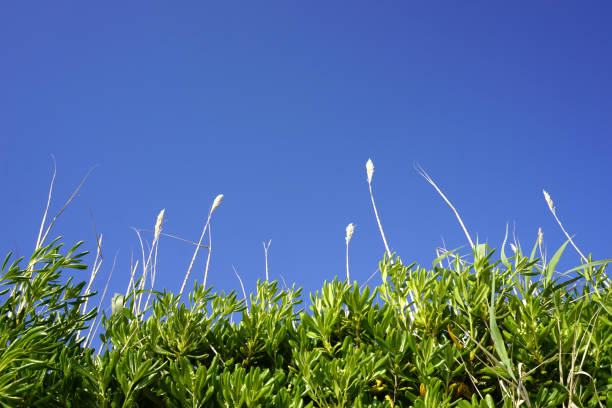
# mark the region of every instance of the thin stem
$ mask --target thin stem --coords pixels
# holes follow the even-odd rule
[[[48,213],[49,208],[52,195],[53,188],[56,175],[56,160],[54,155],[50,155],[53,161],[53,172],[52,179],[50,185],[47,202],[40,227],[39,232],[36,243],[36,248],[34,249],[38,249],[43,245],[41,240]]]
[[[268,256],[268,252],[271,242],[271,240],[269,240],[267,246],[266,246],[265,242],[263,243],[265,260],[265,268],[266,282],[269,282],[269,271]]]
[[[212,250],[212,237],[211,226],[209,223],[208,228],[208,237],[209,239],[208,252],[205,269],[203,285],[205,289],[206,288],[208,275],[211,256]]]
[[[42,244],[46,239],[55,222],[64,211],[74,198],[83,185],[86,180],[90,174],[95,168],[95,166],[88,171],[72,194],[61,209],[57,213],[49,224],[44,233],[39,243],[42,247]]]
[[[133,258],[133,253],[132,253],[130,261],[131,266],[130,275],[130,280],[128,284],[128,287],[125,294],[126,298],[129,294],[130,290],[135,290],[135,287],[133,288],[135,285],[134,279],[136,271],[138,267],[139,260],[136,260],[136,262],[134,265]]]
[[[347,282],[350,282],[350,278],[349,263],[349,242],[347,239],[346,246],[346,278]]]
[[[216,208],[220,205],[223,195],[219,194],[215,199],[209,211],[206,223],[205,224],[202,233],[198,242],[189,266],[179,292],[179,298],[182,294],[185,286],[189,276],[206,231],[210,226],[210,222],[212,214]],[[208,261],[210,258],[210,253],[211,249],[209,244],[209,255],[205,272],[204,283],[204,287],[207,279],[208,269]],[[211,240],[210,233],[209,235],[209,243]]]
[[[235,267],[232,264],[233,271],[240,283],[243,294],[245,300],[246,312],[249,316],[248,301],[244,285],[242,280]]]
[[[456,216],[469,242],[472,249],[474,248],[473,242],[458,212],[452,204],[440,189],[434,181],[417,162],[415,165],[415,167],[418,173],[427,181],[433,186],[452,210]]]
[[[99,312],[101,308],[104,299],[112,276],[115,268],[118,251],[115,255],[110,273],[108,277],[101,297],[98,304],[98,309],[97,307],[98,313],[95,318],[91,325],[85,343],[86,346],[89,347],[93,341],[92,335],[97,331],[101,320],[98,320]],[[96,323],[97,320],[97,325]],[[94,327],[95,324],[95,329]]]
[[[371,200],[379,228],[383,241],[386,251],[388,256],[391,257],[391,252],[388,245],[382,226],[380,219],[374,199],[373,194],[371,182],[368,182]]]
[[[572,245],[579,254],[584,262],[588,262],[588,260],[580,250],[574,242],[563,226],[559,218],[557,217],[555,208],[551,199],[548,193],[544,190],[542,190],[550,210],[561,229]]]
[[[360,290],[364,290],[363,289],[367,284],[380,270],[378,267],[368,278],[360,287]]]
[[[160,232],[160,235],[183,241],[191,244],[195,246],[199,246],[198,245],[197,243],[180,237],[170,234],[162,232]],[[139,231],[151,232],[154,230],[146,229],[142,229]],[[200,248],[204,248],[208,249],[208,246],[204,245],[199,245]]]
[[[144,245],[142,239],[140,232],[134,228],[132,228],[137,234],[141,248],[142,258],[143,263],[142,266],[142,270],[143,270],[138,290],[136,287],[136,283],[134,283],[134,289],[135,295],[134,300],[134,304],[136,308],[136,315],[140,314],[140,307],[142,296],[142,294],[136,294],[136,291],[144,288],[144,283],[146,280],[146,275],[148,266],[148,262],[146,261]]]
[[[102,235],[97,239],[98,249],[96,253],[96,257],[95,257],[92,270],[88,284],[85,290],[85,295],[89,295],[92,285],[98,273],[102,263],[101,252],[101,247]],[[87,306],[89,298],[88,296],[84,302],[83,309],[83,314],[87,313]]]
[[[159,240],[157,238],[154,243],[154,254],[153,261],[151,269],[151,288],[147,297],[143,310],[146,310],[154,289],[154,285],[156,277],[156,272],[158,253]],[[152,250],[153,252],[153,247]]]

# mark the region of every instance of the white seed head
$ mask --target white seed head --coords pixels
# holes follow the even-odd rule
[[[165,213],[165,209],[162,209],[158,215],[157,218],[154,231],[154,241],[158,240],[160,234],[162,229],[162,225]]]
[[[215,199],[211,208],[211,213],[220,205],[222,200],[224,196],[223,194],[219,194]]]
[[[347,244],[349,243],[354,232],[355,227],[353,223],[349,223],[346,228],[346,235],[345,239]]]
[[[538,228],[538,245],[541,246],[543,241],[543,233],[541,228]]]
[[[510,246],[513,252],[516,253],[518,249],[514,244],[510,243]]]
[[[546,201],[549,207],[550,211],[554,214],[555,214],[555,210],[552,199],[551,198],[549,194],[546,190],[542,190]]]
[[[372,178],[374,171],[374,167],[373,163],[371,159],[368,159],[367,164],[366,162],[367,177],[368,183],[371,183]]]

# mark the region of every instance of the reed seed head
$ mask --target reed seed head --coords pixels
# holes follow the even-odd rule
[[[549,194],[546,190],[542,190],[546,201],[551,212],[555,215],[556,215],[555,208],[552,200]]]
[[[538,245],[541,246],[543,241],[543,233],[541,228],[538,228]]]
[[[215,199],[211,208],[211,213],[220,205],[222,200],[224,196],[223,194],[219,194]]]
[[[348,245],[354,232],[355,227],[353,223],[349,223],[346,228],[346,235],[345,239],[347,244]]]
[[[154,241],[158,240],[160,234],[162,229],[162,225],[165,213],[165,209],[162,209],[158,215],[157,218],[154,231]]]
[[[374,171],[374,167],[373,163],[371,159],[368,159],[367,164],[366,162],[367,177],[368,183],[371,183],[372,178]]]

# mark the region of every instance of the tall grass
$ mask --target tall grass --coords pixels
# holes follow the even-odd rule
[[[264,245],[266,262],[265,279],[258,282],[256,291],[240,300],[235,292],[216,293],[206,284],[211,253],[210,220],[223,195],[214,200],[190,264],[178,295],[155,288],[157,255],[160,237],[173,236],[162,232],[164,209],[158,214],[153,231],[153,243],[132,266],[127,292],[113,296],[109,315],[100,306],[87,310],[92,286],[102,263],[101,236],[96,240],[97,254],[87,283],[59,279],[73,269],[85,269],[78,243],[66,252],[58,239],[46,244],[46,211],[34,252],[27,262],[6,256],[0,274],[0,404],[4,407],[403,407],[612,407],[612,303],[606,269],[609,260],[595,261],[581,254],[579,266],[562,272],[557,268],[569,242],[575,247],[557,217],[548,194],[544,197],[568,240],[547,262],[542,255],[543,236],[540,230],[530,253],[525,253],[518,242],[511,243],[512,255],[506,255],[508,232],[498,252],[484,244],[473,242],[457,210],[422,168],[418,170],[454,211],[471,246],[466,254],[442,249],[430,268],[406,263],[389,249],[372,190],[373,163],[370,159],[366,166],[367,181],[385,252],[379,266],[382,283],[374,287],[350,282],[349,243],[355,229],[351,222],[346,229],[346,280],[325,282],[320,291],[309,294],[309,305],[304,309],[301,288],[282,286],[268,278],[268,246]],[[184,299],[183,293],[199,248],[209,249],[202,284],[196,283]],[[98,318],[102,328],[97,353],[91,346]],[[201,245],[207,230],[209,234],[208,246]]]

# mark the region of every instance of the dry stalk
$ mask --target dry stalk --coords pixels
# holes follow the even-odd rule
[[[371,200],[379,228],[387,254],[390,259],[391,255],[391,252],[388,245],[382,226],[375,202],[373,197],[372,184],[371,184],[374,171],[374,165],[371,159],[368,160],[366,164],[367,178],[370,194]]]
[[[588,262],[587,259],[574,242],[563,226],[556,214],[556,210],[553,202],[549,194],[546,190],[542,190],[545,199],[550,210],[561,229],[572,245],[579,254],[584,262]]]
[[[360,287],[360,290],[363,290],[367,284],[380,270],[378,267],[368,278]]]
[[[373,195],[372,184],[372,180],[374,172],[374,164],[370,158],[366,163],[366,171],[371,201],[373,206],[374,211],[382,238],[385,246],[387,255],[389,258],[390,262],[394,262],[391,258],[391,252],[384,233]],[[410,319],[412,320],[414,315],[414,311],[410,307],[408,313]],[[413,304],[413,297],[410,292],[408,295],[408,300],[409,304]]]
[[[98,273],[102,263],[101,252],[102,233],[99,238],[97,238],[97,248],[96,254],[93,265],[92,270],[88,284],[84,292],[85,296],[89,295],[91,290],[92,285]],[[83,305],[83,314],[87,313],[87,306],[89,298],[87,296]]]
[[[141,248],[142,262],[142,273],[138,287],[138,290],[136,287],[136,283],[134,283],[133,289],[135,293],[134,298],[134,304],[136,308],[135,314],[140,314],[140,306],[142,297],[142,293],[137,294],[136,291],[141,291],[144,287],[144,283],[146,279],[148,264],[146,260],[144,245],[142,239],[141,235],[139,231],[132,227],[132,228],[137,234],[139,242]]]
[[[46,217],[47,217],[53,190],[54,183],[56,175],[56,160],[54,155],[50,155],[53,161],[53,173],[51,181],[46,205],[36,242],[36,245],[35,249],[39,249],[42,245],[41,241],[44,228],[46,221]]]
[[[130,260],[131,269],[130,267],[130,280],[128,284],[128,287],[126,291],[125,296],[127,297],[135,285],[135,283],[134,279],[136,271],[138,267],[139,260],[136,260],[136,262],[134,265],[133,258],[133,253]]]
[[[453,211],[461,226],[469,242],[472,249],[474,248],[474,244],[457,210],[448,199],[434,181],[418,163],[416,163],[415,168],[420,175],[436,189],[436,190]]]
[[[285,279],[283,275],[281,273],[280,275],[281,279],[283,283],[283,290],[289,290],[289,287],[288,287]]]
[[[78,192],[81,188],[92,171],[94,170],[95,166],[88,171],[72,194],[61,209],[58,212],[51,221],[47,227],[42,237],[38,240],[37,245],[37,249],[41,247],[59,216],[62,214],[75,197]],[[43,218],[43,222],[46,216],[47,211],[45,209],[45,215]],[[52,184],[51,187],[49,194],[51,194]],[[55,177],[55,169],[54,171],[54,179]]]
[[[558,334],[559,332],[559,339],[558,343],[559,343],[558,347],[559,347],[558,360],[559,376],[561,386],[565,386],[563,375],[563,346],[562,342],[563,340],[562,335],[562,331],[559,318],[556,319]],[[557,307],[558,306],[555,300],[555,307]]]
[[[88,177],[95,167],[93,167],[88,171],[83,179],[63,206],[54,217],[45,230],[45,225],[52,196],[53,188],[56,175],[56,161],[54,155],[51,155],[53,162],[53,174],[50,186],[46,205],[37,238],[35,250],[37,250],[41,248],[56,221],[72,201]],[[30,272],[34,269],[37,259],[31,259],[26,270]],[[18,307],[18,311],[21,311],[25,305],[23,300]],[[21,288],[21,284],[14,287],[12,293]]]
[[[585,344],[583,342],[587,334],[584,332],[577,347],[577,340],[578,336],[575,335],[572,349],[571,360],[571,366],[569,371],[567,380],[569,392],[569,400],[570,406],[575,405],[572,400],[572,396],[574,395],[576,385],[576,380],[577,376],[583,373],[582,368],[590,346],[594,330],[593,328],[590,332]],[[594,326],[594,322],[599,316],[600,310],[597,310],[591,318],[587,327]],[[577,369],[574,367],[578,357],[578,350],[583,348],[585,349]],[[600,399],[596,394],[598,400]]]
[[[93,340],[93,334],[97,332],[101,320],[98,320],[99,312],[101,310],[102,304],[104,299],[112,276],[115,268],[118,251],[115,255],[110,273],[108,277],[102,294],[97,307],[98,313],[95,318],[92,322],[85,343],[86,347],[90,347]]]
[[[436,248],[436,255],[438,259],[441,255],[441,251],[440,253],[441,248]],[[442,264],[442,260],[441,259],[438,263],[439,267],[442,268],[445,266]]]
[[[266,246],[266,242],[262,243],[264,248],[265,266],[265,270],[266,282],[269,282],[269,272],[268,253],[271,242],[271,240],[269,240]]]
[[[198,243],[170,234],[162,232],[160,232],[160,236],[163,236],[186,242],[195,246],[199,246],[200,248],[204,248],[208,249],[209,247],[205,245],[198,245]],[[153,230],[144,229],[140,231],[145,231],[152,232]]]
[[[96,238],[97,246],[97,250],[99,251],[101,259],[103,260],[103,255],[100,243],[100,241],[98,238],[97,230],[96,228],[95,221],[94,217],[93,212],[90,206],[87,207],[89,207],[90,219],[91,217],[93,231]]]
[[[214,200],[210,210],[200,238],[198,242],[189,266],[179,292],[179,298],[182,294],[188,279],[195,260],[206,231],[210,224],[210,220],[213,212],[220,204],[224,194],[219,194]],[[204,282],[204,287],[205,289],[208,273],[208,265],[205,271]],[[209,254],[211,250],[209,246]],[[210,235],[209,238],[210,241]]]
[[[204,287],[205,288],[207,284],[208,273],[212,251],[212,231],[210,223],[209,222],[208,229],[208,252],[205,266],[204,279],[203,283]]]
[[[240,283],[243,294],[245,300],[246,312],[248,316],[250,313],[248,307],[248,300],[243,282],[235,267],[232,264],[233,271]]]
[[[151,269],[151,288],[148,295],[144,306],[144,310],[146,310],[154,289],[154,285],[156,277],[157,265],[158,250],[159,244],[159,238],[162,230],[162,226],[164,218],[165,213],[165,209],[162,209],[158,215],[156,221],[154,232],[154,238],[151,250],[152,253],[154,251],[153,261]],[[151,252],[149,255],[149,260],[151,257]]]
[[[540,253],[540,257],[542,260],[542,264],[543,270],[546,266],[546,259],[545,255],[542,250],[543,237],[543,233],[541,227],[539,227],[538,230],[538,235],[537,239],[539,252]]]
[[[346,228],[346,234],[345,238],[346,244],[346,280],[350,283],[349,259],[349,244],[351,239],[354,232],[355,227],[353,223],[349,223]]]

